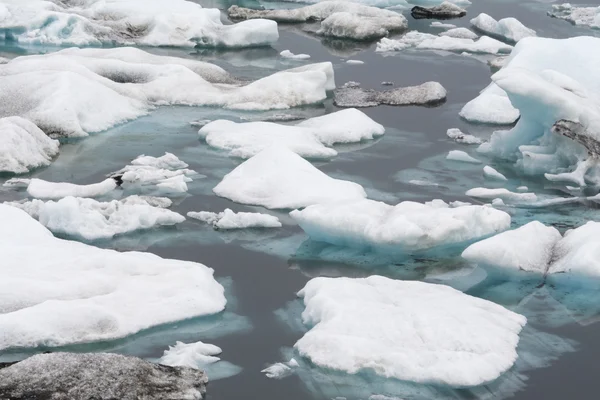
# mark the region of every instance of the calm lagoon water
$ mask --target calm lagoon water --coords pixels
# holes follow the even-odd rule
[[[310,242],[284,212],[270,212],[281,218],[286,227],[274,231],[217,232],[190,219],[176,227],[125,236],[93,244],[113,249],[150,251],[161,256],[204,263],[215,269],[216,276],[226,286],[229,299],[227,310],[221,315],[152,329],[121,341],[66,348],[73,351],[114,351],[154,359],[177,340],[188,342],[200,340],[222,346],[224,363],[209,369],[209,376],[221,378],[209,382],[208,399],[231,400],[243,398],[273,400],[328,399],[339,397],[362,400],[374,395],[413,399],[533,399],[596,398],[597,380],[596,366],[600,357],[600,293],[556,288],[539,281],[508,283],[486,278],[482,271],[469,269],[457,256],[462,249],[450,249],[417,257],[384,256]],[[372,274],[445,283],[472,295],[488,299],[528,316],[529,322],[519,345],[519,359],[514,368],[492,384],[466,391],[383,380],[367,374],[351,376],[321,370],[303,362],[298,373],[280,380],[268,379],[260,371],[271,363],[288,360],[293,355],[292,346],[304,331],[299,320],[300,306],[294,295],[313,276],[366,276]],[[484,60],[455,54],[413,51],[382,55],[374,52],[374,44],[324,40],[303,31],[311,26],[282,26],[276,47],[233,51],[165,49],[146,49],[152,52],[215,62],[238,76],[257,78],[304,63],[277,57],[281,50],[311,54],[310,62],[333,61],[338,85],[355,80],[367,88],[384,89],[380,82],[391,81],[400,87],[432,80],[440,82],[448,91],[448,102],[436,108],[382,106],[363,110],[373,119],[386,126],[386,135],[378,140],[340,149],[340,155],[329,162],[316,164],[329,175],[362,183],[372,198],[394,203],[405,200],[427,201],[436,198],[467,201],[464,191],[484,184],[480,166],[448,162],[443,158],[451,148],[472,151],[445,138],[446,129],[456,127],[486,137],[494,128],[467,124],[457,116],[461,107],[489,83],[491,72]],[[213,108],[161,107],[150,115],[84,139],[65,143],[57,160],[49,167],[30,174],[47,180],[91,183],[122,167],[139,154],[159,156],[168,150],[206,177],[192,182],[188,195],[175,200],[174,211],[262,210],[233,203],[213,195],[211,189],[240,162],[206,146],[189,123],[193,120],[259,118],[265,114],[235,112]],[[514,16],[543,36],[558,37],[600,34],[545,16],[549,3],[473,0],[468,17],[451,22],[466,27],[470,18],[482,11],[498,18]],[[588,220],[600,220],[597,209],[588,203],[539,209],[512,210],[515,227],[535,218],[564,230]],[[542,181],[516,174],[508,165],[482,159],[509,177],[508,188],[525,185],[538,194],[560,195],[562,191]],[[330,99],[322,105],[288,111],[304,118],[337,111]],[[5,56],[53,51],[57,48],[19,47],[4,45],[0,51]],[[0,201],[24,198],[24,193],[0,188]],[[409,17],[410,28],[433,33],[427,20],[416,21]],[[198,1],[204,5],[225,9],[236,2]],[[16,360],[27,354],[12,352],[0,355],[0,360]],[[416,186],[407,182],[413,179],[432,181],[439,186]],[[365,61],[362,65],[346,65],[347,58]],[[278,3],[264,3],[267,8]]]

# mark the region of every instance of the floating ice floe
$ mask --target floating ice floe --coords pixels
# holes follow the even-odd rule
[[[533,30],[528,28],[515,18],[505,18],[497,21],[492,17],[485,13],[481,13],[470,21],[475,28],[491,36],[497,37],[503,40],[515,43],[526,37],[536,36],[536,32]]]
[[[132,48],[100,49],[83,49],[71,48],[48,54],[19,57],[0,67],[0,117],[16,115],[30,120],[48,135],[66,137],[82,137],[89,133],[102,131],[145,114],[157,105],[218,106],[228,108],[253,110],[282,109],[320,102],[326,98],[326,91],[334,89],[333,70],[331,63],[312,64],[276,73],[251,83],[241,82],[219,67],[200,61],[154,55]]]
[[[191,218],[196,219],[211,225],[216,229],[228,230],[233,229],[258,228],[277,228],[283,226],[277,217],[265,213],[234,212],[230,209],[226,209],[220,213],[208,212],[204,211],[198,212],[188,212],[187,216]]]
[[[50,138],[33,123],[21,117],[9,117],[5,118],[0,118],[0,172],[8,172],[19,174],[28,172],[32,169],[49,165],[51,161],[59,152],[59,142]]]
[[[22,209],[35,218],[52,232],[74,236],[88,240],[107,239],[113,236],[156,227],[174,225],[185,220],[183,216],[160,206],[170,205],[170,200],[158,198],[155,202],[152,198],[137,196],[131,196],[121,200],[114,200],[107,202],[100,202],[92,199],[69,196],[62,198],[56,202],[52,201],[44,202],[40,200],[34,200],[22,203],[5,203]]]
[[[503,188],[474,188],[469,190],[465,194],[468,196],[476,198],[485,199],[494,199],[498,198],[508,202],[517,203],[531,203],[537,201],[537,195],[534,193],[518,193],[512,192],[507,189]]]
[[[461,27],[459,28],[453,28],[439,34],[439,36],[446,36],[456,38],[469,39],[474,40],[478,38],[478,35],[472,31],[466,28]]]
[[[490,141],[481,145],[478,151],[516,162],[515,167],[530,175],[543,175],[549,180],[565,182],[585,187],[587,180],[596,181],[596,155],[600,148],[600,96],[600,52],[589,49],[600,49],[600,39],[589,37],[577,37],[568,39],[528,38],[519,41],[505,67],[492,76],[494,83],[481,94],[485,96],[488,91],[503,91],[520,114],[520,118],[515,127],[507,131],[497,131],[491,136]],[[562,55],[557,60],[556,54]]]
[[[547,13],[550,16],[556,18],[565,20],[579,26],[587,26],[593,28],[600,28],[600,7],[580,7],[574,6],[569,3],[565,3],[552,6],[552,11]]]
[[[401,281],[378,276],[360,279],[342,278],[313,278],[298,294],[303,300],[306,308],[302,314],[303,323],[312,328],[295,344],[296,350],[318,367],[341,371],[351,374],[371,372],[386,378],[393,378],[405,381],[461,387],[475,386],[491,382],[510,369],[517,359],[517,348],[520,333],[526,323],[526,318],[492,302],[467,295],[447,286],[411,281]]]
[[[310,58],[310,55],[306,54],[295,54],[293,53],[289,50],[285,50],[281,52],[280,55],[281,56],[285,58],[303,60],[301,59],[306,59]]]
[[[439,36],[415,31],[411,31],[397,39],[382,38],[377,44],[376,52],[380,52],[399,51],[410,48],[414,48],[424,50],[439,50],[455,52],[461,52],[493,54],[509,53],[513,47],[509,45],[487,36],[482,36],[477,40],[447,36]]]
[[[294,210],[289,214],[313,240],[349,247],[362,247],[395,252],[421,250],[446,245],[459,244],[494,234],[507,229],[510,225],[511,217],[504,212],[485,206],[466,206],[452,207],[438,199],[424,204],[410,201],[402,202],[394,206],[381,202],[370,200],[349,200],[314,205],[301,210]]]
[[[60,199],[68,196],[79,197],[97,197],[105,195],[118,187],[117,180],[110,178],[98,183],[85,185],[81,185],[64,182],[51,182],[36,178],[30,179],[18,179],[12,178],[3,184],[7,187],[26,187],[27,193],[32,197],[40,199]]]
[[[446,135],[458,143],[465,144],[481,144],[483,141],[479,138],[472,135],[463,133],[460,129],[456,128],[451,128],[447,130]]]
[[[462,257],[471,262],[507,272],[518,270],[540,274],[545,274],[549,264],[552,260],[554,246],[561,239],[561,235],[556,228],[547,226],[537,221],[533,221],[519,228],[501,233],[497,235],[471,245],[462,253]]]
[[[507,181],[507,178],[502,174],[492,167],[486,165],[483,169],[483,174],[485,178],[493,180],[503,181]]]
[[[223,287],[213,278],[213,270],[199,263],[164,259],[149,253],[128,252],[124,253],[98,248],[81,243],[57,239],[44,227],[20,209],[6,205],[0,205],[0,242],[2,246],[3,261],[0,265],[0,291],[5,295],[0,298],[0,349],[22,347],[55,346],[119,339],[152,327],[185,319],[218,313],[224,309],[226,301]],[[35,242],[35,251],[31,251],[31,244]]]
[[[459,150],[450,150],[446,157],[447,160],[454,161],[469,163],[475,164],[479,164],[482,162],[481,161],[471,156],[467,153],[463,151]]]
[[[240,7],[235,5],[229,8],[228,13],[231,19],[250,19],[261,18],[273,20],[283,23],[321,21],[321,26],[317,34],[326,36],[359,40],[371,40],[383,37],[390,33],[405,30],[408,26],[406,18],[401,14],[393,11],[347,1],[323,1],[313,5],[292,9],[258,10]]]
[[[465,9],[453,3],[447,1],[443,1],[440,5],[430,7],[416,6],[411,9],[411,15],[416,19],[422,19],[426,18],[431,19],[444,19],[459,18],[464,16],[468,13]]]
[[[432,23],[431,21],[430,27],[435,28],[448,29],[452,29],[456,28],[456,25],[448,23],[443,23],[439,21],[433,21]]]
[[[219,9],[202,8],[198,3],[182,0],[173,0],[166,3],[160,0],[90,0],[73,2],[32,0],[8,0],[3,2],[2,18],[0,22],[0,28],[8,38],[20,43],[29,44],[69,45],[74,46],[107,45],[178,46],[242,47],[273,44],[278,38],[277,24],[267,20],[250,21],[226,26],[221,22]]]
[[[213,189],[214,193],[238,203],[263,206],[270,209],[291,209],[304,207],[314,204],[351,199],[365,198],[366,194],[362,186],[352,182],[331,178],[298,155],[285,147],[273,146],[262,151],[253,157],[247,160],[225,176],[221,182]]]
[[[298,368],[299,364],[293,357],[289,362],[283,363],[279,362],[271,365],[261,371],[263,373],[269,378],[274,379],[281,379],[290,375],[294,372],[294,368]]]
[[[287,148],[303,157],[318,159],[326,159],[337,155],[337,151],[327,146],[331,146],[338,143],[354,143],[375,138],[384,134],[385,128],[374,121],[361,111],[351,108],[322,116],[311,118],[293,125],[284,125],[271,122],[257,122],[237,123],[225,120],[219,120],[211,122],[199,130],[199,135],[203,137],[210,146],[229,151],[233,157],[250,158],[271,145],[279,145]]]
[[[364,61],[360,60],[356,60],[352,59],[351,60],[347,60],[346,63],[349,64],[359,65],[364,64]]]
[[[105,353],[75,353],[56,352],[48,354],[38,354],[0,370],[0,391],[2,397],[14,399],[31,399],[47,397],[50,392],[55,399],[102,399],[111,398],[123,400],[134,400],[142,398],[148,400],[183,399],[198,400],[203,398],[208,380],[205,373],[196,369],[159,365],[134,357]]]
[[[175,346],[170,346],[168,350],[165,350],[163,356],[159,359],[159,363],[163,365],[187,367],[197,369],[201,369],[205,366],[219,361],[221,359],[215,356],[222,353],[221,348],[211,344],[207,344],[200,341],[188,344],[181,342],[176,342]]]
[[[403,87],[382,91],[378,91],[370,89],[364,89],[354,82],[347,83],[341,87],[334,90],[334,104],[340,107],[372,107],[384,104],[397,106],[410,105],[421,105],[426,106],[435,105],[445,102],[447,93],[445,89],[440,83],[431,81],[417,86]]]

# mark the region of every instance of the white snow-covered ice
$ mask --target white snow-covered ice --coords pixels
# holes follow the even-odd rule
[[[515,18],[511,17],[501,19],[497,21],[492,17],[485,13],[481,13],[470,21],[473,26],[479,30],[491,36],[497,37],[507,41],[515,43],[526,37],[536,36],[536,32],[532,29],[528,28]]]
[[[439,36],[447,36],[456,38],[469,39],[474,40],[478,38],[478,35],[472,31],[466,28],[460,27],[458,28],[453,28],[439,34]]]
[[[506,181],[507,181],[507,178],[502,174],[492,167],[487,165],[483,168],[483,173],[484,177],[491,180]]]
[[[487,36],[483,36],[476,40],[465,38],[449,36],[440,36],[414,31],[410,31],[398,39],[382,38],[377,44],[376,51],[380,52],[399,51],[410,48],[414,48],[422,50],[439,50],[463,53],[461,52],[491,54],[496,54],[509,53],[513,47],[507,44]]]
[[[211,344],[204,343],[200,341],[187,344],[179,341],[174,345],[169,347],[169,349],[164,351],[163,356],[157,361],[161,364],[171,366],[180,366],[201,369],[207,365],[220,361],[220,358],[216,356],[222,353],[221,348]]]
[[[569,3],[564,3],[562,4],[557,4],[552,6],[552,11],[548,13],[551,17],[563,19],[579,26],[587,26],[593,28],[600,28],[600,7],[596,6],[590,7],[581,7],[575,6]]]
[[[364,278],[314,278],[298,293],[306,307],[302,315],[303,323],[312,328],[294,345],[297,351],[317,366],[353,374],[370,371],[383,377],[415,382],[448,385],[454,387],[476,386],[493,381],[509,369],[516,362],[519,334],[526,323],[526,318],[492,302],[467,295],[448,286],[412,281],[395,280],[379,276]]]
[[[211,225],[216,229],[230,230],[233,229],[258,228],[277,228],[283,226],[277,217],[267,214],[262,213],[234,212],[230,209],[226,209],[222,212],[218,213],[202,211],[200,212],[188,212],[187,216],[191,218],[196,219]]]
[[[512,192],[507,189],[503,188],[494,188],[492,189],[479,187],[481,188],[475,188],[468,190],[465,194],[472,197],[476,198],[487,199],[494,199],[498,198],[504,201],[514,203],[531,203],[537,201],[537,195],[534,193],[518,193]]]
[[[289,50],[283,50],[280,54],[281,57],[291,59],[296,59],[301,60],[310,58],[310,55],[306,54],[295,54],[293,53]]]
[[[466,134],[457,128],[451,128],[447,130],[446,135],[458,143],[470,145],[473,144],[481,144],[483,141],[479,138],[470,134]]]

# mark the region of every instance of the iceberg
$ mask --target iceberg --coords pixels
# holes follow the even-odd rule
[[[600,28],[600,7],[580,7],[574,6],[569,3],[565,3],[552,6],[552,11],[547,14],[552,17],[565,20],[577,26],[587,26],[593,28]]]
[[[472,135],[463,133],[460,129],[456,128],[451,128],[447,130],[446,135],[458,143],[470,145],[471,144],[481,144],[482,140],[479,138]]]
[[[416,6],[411,9],[411,15],[416,19],[446,19],[459,18],[464,16],[468,13],[465,9],[451,2],[445,1],[440,4],[440,5],[429,7]]]
[[[467,206],[451,207],[440,199],[425,204],[409,201],[405,201],[393,206],[382,202],[363,199],[312,205],[302,210],[294,210],[289,214],[313,240],[349,247],[359,247],[394,252],[426,250],[433,247],[460,244],[495,234],[509,228],[511,219],[507,213],[485,206]]]
[[[8,117],[4,118],[0,118],[0,172],[8,172],[16,174],[20,174],[28,172],[33,169],[49,165],[54,157],[58,155],[59,151],[59,142],[50,138],[33,123],[21,117]]]
[[[452,150],[447,154],[446,159],[451,161],[455,161],[474,164],[479,164],[482,162],[481,161],[471,156],[467,153],[463,151],[459,150]]]
[[[466,28],[461,27],[459,28],[455,28],[439,33],[439,36],[446,36],[455,38],[468,39],[474,40],[478,38],[478,35],[470,30]]]
[[[258,10],[240,7],[236,5],[230,7],[227,14],[233,19],[242,19],[249,20],[257,18],[262,18],[276,21],[282,23],[291,23],[321,21],[320,29],[316,33],[323,36],[361,40],[371,40],[380,38],[391,33],[405,30],[408,25],[406,18],[401,14],[393,11],[347,1],[323,1],[315,4],[293,9]]]
[[[0,329],[3,333],[0,337],[0,349],[36,347],[40,346],[51,347],[119,339],[149,328],[190,318],[216,314],[224,309],[226,302],[223,287],[213,278],[213,270],[199,263],[165,259],[149,253],[129,252],[122,253],[98,248],[81,243],[55,238],[48,230],[22,210],[6,205],[0,205],[0,240],[3,257],[0,269],[3,278],[0,282]],[[35,251],[30,250],[35,242]]]
[[[0,106],[0,116],[20,116],[31,121],[48,135],[55,137],[83,137],[92,132],[99,132],[146,114],[156,106],[166,105],[213,106],[235,109],[254,110],[282,109],[321,102],[327,97],[326,92],[335,88],[331,63],[312,64],[276,73],[253,82],[242,82],[215,65],[199,61],[153,55],[135,48],[101,49],[83,49],[72,48],[52,53],[20,57],[0,66]]]
[[[306,305],[301,317],[305,325],[312,327],[294,346],[297,351],[318,367],[341,371],[351,374],[371,372],[382,377],[420,383],[464,387],[477,386],[493,381],[511,368],[517,359],[517,348],[520,333],[526,323],[526,318],[492,302],[467,295],[448,286],[412,281],[401,281],[378,276],[364,278],[313,278],[298,294]]]
[[[280,228],[282,225],[278,218],[269,214],[241,212],[235,213],[230,209],[226,209],[222,213],[205,212],[207,211],[198,212],[188,212],[187,216],[201,221],[211,225],[216,229],[229,230],[234,229],[257,228]]]
[[[221,182],[212,190],[216,195],[227,198],[238,203],[263,206],[270,209],[291,209],[304,207],[314,204],[329,202],[338,200],[365,198],[366,194],[362,186],[352,182],[331,178],[298,155],[285,147],[273,146],[264,150],[244,162],[224,177]]]
[[[70,196],[77,197],[97,197],[105,195],[111,192],[118,187],[118,181],[112,178],[108,178],[101,182],[93,184],[83,185],[74,184],[66,182],[51,182],[36,178],[27,181],[27,193],[32,197],[39,199],[59,199]]]
[[[465,193],[467,196],[484,199],[501,199],[505,201],[516,203],[534,203],[537,199],[537,195],[534,193],[518,193],[512,192],[507,189],[503,188],[496,188],[492,189],[488,188],[474,188],[469,190]]]
[[[194,369],[182,367],[172,367],[150,363],[139,358],[107,353],[76,353],[56,352],[48,354],[38,354],[0,370],[0,397],[14,399],[39,399],[50,396],[56,400],[93,399],[107,399],[134,400],[138,399],[153,400],[180,399],[201,400],[206,391],[207,377],[204,372]]]
[[[507,181],[507,178],[502,174],[492,167],[486,165],[483,169],[483,173],[484,177],[491,180],[506,181]]]
[[[554,246],[561,239],[561,235],[556,228],[547,226],[537,221],[533,221],[519,228],[501,233],[492,237],[473,244],[462,253],[462,257],[468,261],[477,264],[495,268],[499,271],[511,272],[516,270],[544,275],[552,259]]]
[[[509,42],[515,43],[526,37],[536,36],[536,32],[533,30],[528,28],[515,18],[505,18],[497,21],[492,17],[485,13],[481,13],[475,18],[471,19],[470,23],[478,30],[488,35],[496,37]]]
[[[497,54],[510,53],[513,47],[509,45],[487,36],[483,36],[476,40],[445,35],[438,36],[420,32],[412,31],[397,39],[382,38],[377,44],[376,51],[381,52],[399,51],[410,48],[414,48],[422,50],[438,50],[454,52],[482,53],[483,54]]]
[[[447,93],[444,87],[440,83],[431,81],[415,86],[404,87],[381,91],[360,88],[360,86],[352,82],[334,90],[334,104],[340,107],[372,107],[380,105],[389,105],[398,106],[411,105],[432,106],[445,102]]]
[[[465,104],[458,115],[470,122],[497,125],[509,125],[514,123],[519,119],[520,113],[512,104],[506,93],[495,84],[491,84],[481,92],[479,96]]]
[[[114,236],[161,226],[168,226],[183,222],[185,218],[181,215],[159,206],[165,204],[163,199],[158,199],[158,207],[156,202],[139,196],[131,196],[121,200],[115,200],[107,202],[100,202],[93,199],[81,198],[68,196],[60,199],[56,202],[52,201],[44,202],[39,200],[35,200],[23,203],[4,203],[20,208],[24,210],[52,232],[74,236],[87,240],[108,239]]]
[[[166,3],[161,0],[95,0],[73,1],[13,0],[5,0],[3,4],[2,16],[0,24],[4,37],[22,44],[32,44],[76,46],[121,45],[156,46],[211,47],[243,47],[263,45],[270,45],[278,40],[277,24],[267,20],[249,21],[231,25],[225,25],[221,22],[219,10],[202,8],[199,4],[184,0],[173,0]]]
[[[600,234],[600,223],[590,221],[582,226],[565,232],[564,236],[556,245],[554,249],[553,262],[548,268],[548,274],[560,274],[560,279],[567,279],[580,281],[582,283],[597,283],[597,278],[600,277],[600,264],[598,256],[600,255],[600,248],[598,245],[598,238]]]
[[[271,145],[283,146],[305,158],[322,159],[327,159],[337,155],[337,151],[327,146],[331,146],[338,143],[355,143],[376,138],[384,134],[385,128],[374,121],[361,111],[351,108],[322,116],[311,118],[293,125],[286,125],[269,122],[255,122],[237,123],[225,120],[217,120],[209,123],[199,130],[199,134],[210,146],[229,151],[232,156],[244,158],[250,158]]]

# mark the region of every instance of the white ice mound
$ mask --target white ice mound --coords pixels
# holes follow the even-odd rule
[[[222,212],[218,213],[202,211],[200,212],[188,212],[187,216],[201,221],[211,225],[216,229],[229,230],[234,229],[257,228],[277,228],[283,226],[277,217],[265,213],[234,212],[230,209],[226,209]]]
[[[406,18],[402,14],[392,11],[348,1],[323,1],[313,5],[292,9],[259,10],[244,8],[235,5],[230,7],[228,11],[229,16],[234,19],[248,19],[263,18],[281,22],[309,22],[317,20],[321,20],[321,27],[316,33],[325,36],[363,40],[376,39],[385,36],[391,32],[404,31],[408,25]]]
[[[509,53],[513,47],[509,45],[487,36],[483,36],[476,40],[468,38],[464,38],[448,36],[440,36],[414,31],[412,31],[397,39],[382,38],[377,44],[376,52],[380,52],[399,51],[410,48],[414,48],[424,50],[440,50],[454,52],[460,52],[492,54],[496,54]]]
[[[507,213],[486,206],[471,206],[451,207],[440,199],[425,204],[409,201],[402,202],[394,206],[381,202],[366,199],[314,205],[301,210],[294,210],[290,214],[313,240],[331,243],[336,245],[354,247],[363,247],[391,251],[404,251],[421,250],[444,245],[458,244],[498,233],[509,228],[511,219]]]
[[[29,119],[47,134],[55,136],[78,137],[108,129],[119,123],[139,117],[158,105],[216,106],[228,108],[257,110],[282,109],[320,102],[326,98],[326,91],[334,89],[333,70],[331,63],[312,64],[280,72],[247,84],[242,83],[217,66],[200,61],[153,55],[134,48],[102,49],[82,49],[72,48],[49,54],[19,57],[6,64],[0,64],[0,117],[16,115]]]
[[[459,114],[460,116],[470,122],[499,125],[508,125],[517,121],[520,115],[518,110],[512,104],[506,93],[495,84],[491,84],[481,92],[479,96],[467,103],[461,110]]]
[[[479,164],[482,162],[481,161],[471,156],[467,153],[463,151],[459,150],[450,150],[446,157],[447,160],[468,163],[475,164]]]
[[[591,221],[580,227],[567,231],[562,239],[556,245],[553,256],[554,262],[548,269],[548,274],[563,274],[566,276],[576,277],[584,281],[591,278],[600,278],[600,246],[598,245],[600,236],[600,223]]]
[[[0,172],[8,172],[19,174],[28,172],[32,169],[49,165],[51,161],[59,152],[59,142],[50,138],[33,123],[21,117],[8,117],[6,118],[0,118]]]
[[[537,201],[537,195],[534,193],[518,193],[512,192],[507,189],[503,188],[494,188],[492,189],[479,187],[481,188],[475,188],[468,190],[465,194],[472,197],[476,198],[485,199],[501,199],[504,201],[512,203],[531,203]]]
[[[593,28],[600,28],[600,7],[581,7],[573,6],[567,2],[563,4],[555,5],[552,6],[552,11],[548,13],[551,17],[565,20],[579,26],[587,26]]]
[[[521,116],[515,127],[508,131],[498,131],[493,134],[489,142],[482,145],[479,150],[502,158],[516,161],[516,167],[531,175],[545,175],[548,179],[571,182],[579,186],[586,184],[588,170],[594,169],[600,135],[600,52],[589,49],[600,49],[600,38],[577,37],[568,39],[526,38],[519,42],[505,66],[493,76],[494,85],[506,92],[513,106],[519,110]]]
[[[24,210],[54,233],[64,234],[90,240],[105,239],[112,238],[113,236],[156,227],[172,225],[183,222],[185,218],[181,215],[172,211],[152,205],[152,201],[139,196],[131,196],[121,200],[115,200],[107,202],[99,202],[92,199],[72,197],[65,197],[56,202],[52,201],[45,202],[38,200],[22,203],[9,203]]]
[[[27,188],[27,193],[32,197],[40,199],[59,199],[70,196],[77,197],[98,197],[106,194],[117,188],[117,183],[114,179],[110,178],[98,183],[85,185],[81,185],[64,182],[52,182],[40,179],[34,178],[29,181]]]
[[[491,180],[506,181],[507,181],[507,178],[502,174],[492,167],[486,165],[483,169],[483,173],[484,177]]]
[[[158,360],[159,364],[171,366],[179,366],[200,369],[205,366],[220,361],[220,358],[215,356],[222,353],[221,348],[211,344],[204,343],[200,341],[187,344],[179,341],[173,346],[169,346],[169,349],[164,351],[163,356]]]
[[[526,37],[536,36],[536,32],[533,30],[528,28],[515,18],[505,18],[497,21],[492,17],[485,13],[481,13],[470,21],[473,26],[479,30],[491,36],[494,36],[507,41],[515,43]]]
[[[322,116],[311,118],[294,125],[286,125],[269,122],[255,122],[237,123],[225,120],[219,120],[211,122],[200,129],[199,133],[210,146],[225,150],[229,150],[231,155],[243,158],[250,158],[271,145],[277,145],[285,147],[303,157],[319,159],[323,158],[328,159],[338,154],[334,149],[327,147],[339,143],[353,143],[371,139],[383,135],[385,128],[357,109],[346,109]]]
[[[310,55],[306,54],[295,54],[293,53],[289,50],[285,50],[281,52],[280,51],[280,56],[291,59],[297,59],[301,60],[302,59],[306,59],[310,58]]]
[[[0,291],[3,295],[0,299],[0,350],[15,347],[58,346],[122,338],[152,327],[185,319],[218,313],[225,308],[224,288],[213,278],[213,270],[199,263],[164,259],[149,253],[130,252],[122,253],[111,250],[101,249],[77,242],[57,239],[43,226],[21,210],[7,205],[0,205],[0,242],[2,246],[3,261],[0,265]]]
[[[299,353],[318,366],[354,374],[364,371],[371,371],[383,377],[415,382],[448,385],[454,387],[477,386],[495,380],[515,363],[520,332],[526,323],[526,318],[492,302],[467,295],[447,286],[411,281],[392,280],[378,275],[362,279],[340,278],[313,278],[298,294],[303,300],[306,307],[302,315],[303,322],[313,328],[294,344]]]
[[[182,0],[97,0],[73,1],[7,0],[4,4],[0,27],[6,36],[20,43],[81,46],[100,45],[183,46],[241,47],[273,44],[278,38],[277,25],[271,21],[259,20],[230,25],[225,25],[221,22],[219,9],[206,9],[194,2]]]
[[[191,176],[196,175],[196,172],[187,168],[188,164],[180,160],[174,155],[170,153],[166,153],[162,157],[157,157],[141,155],[134,159],[131,163],[120,170],[111,174],[111,177],[121,181],[121,187],[126,190],[142,192],[150,190],[157,191],[162,194],[169,195],[175,195],[187,192],[188,188],[186,184],[192,181]]]
[[[504,271],[510,271],[519,270],[541,274],[545,274],[549,264],[552,260],[554,246],[561,239],[561,235],[556,228],[546,226],[536,220],[516,229],[504,232],[492,237],[471,245],[462,253],[462,257],[471,262],[497,268]]]
[[[300,208],[315,204],[348,199],[357,199],[366,197],[366,193],[361,185],[351,182],[332,178],[326,175],[300,156],[284,147],[273,146],[264,150],[240,165],[227,175],[223,179],[212,191],[216,194],[242,204],[260,205],[271,209]]]

